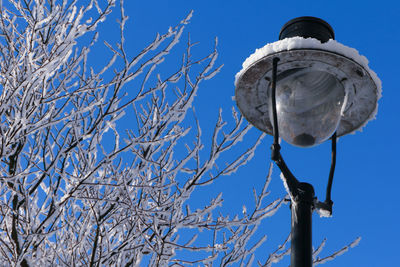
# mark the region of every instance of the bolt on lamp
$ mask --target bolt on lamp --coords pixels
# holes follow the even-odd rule
[[[291,267],[312,267],[312,229],[311,225],[312,213],[315,209],[323,216],[331,216],[332,210],[331,190],[336,161],[336,138],[360,130],[377,114],[377,102],[381,95],[381,83],[378,77],[368,66],[368,60],[352,48],[345,46],[334,40],[334,31],[328,23],[316,17],[300,17],[289,21],[282,28],[279,35],[279,41],[268,44],[251,55],[243,64],[243,68],[236,76],[235,98],[239,109],[245,118],[257,128],[274,136],[271,157],[282,171],[284,184],[291,199],[292,225],[291,236]],[[327,188],[325,201],[320,203],[314,195],[314,190],[311,184],[298,181],[288,168],[280,152],[279,136],[288,143],[300,147],[313,147],[331,138],[332,146],[332,159]]]

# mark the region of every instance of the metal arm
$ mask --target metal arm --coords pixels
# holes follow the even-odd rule
[[[330,216],[332,215],[333,200],[332,202],[331,197],[331,192],[334,174],[336,162],[336,147],[337,133],[335,132],[331,138],[332,143],[331,146],[332,151],[331,156],[331,164],[328,181],[326,192],[326,197],[324,202],[322,202],[316,201],[315,208],[319,210],[322,215],[323,214]],[[321,213],[322,210],[323,213]]]
[[[298,194],[298,186],[299,182],[292,173],[289,169],[284,160],[280,152],[279,137],[278,122],[276,106],[276,89],[277,69],[277,65],[280,59],[278,57],[274,57],[273,60],[272,78],[271,85],[271,94],[273,122],[273,133],[274,139],[273,143],[271,147],[271,158],[277,165],[280,169],[283,174],[285,183],[286,183],[289,195],[290,195],[291,199],[295,199]]]
[[[331,138],[332,142],[331,149],[332,147],[331,160],[331,165],[328,182],[326,194],[326,198],[325,202],[330,203],[332,203],[331,198],[331,191],[333,180],[334,173],[335,169],[336,161],[336,147],[337,133],[335,132]]]
[[[272,78],[271,85],[271,100],[273,120],[273,135],[274,139],[273,144],[271,148],[272,149],[272,153],[271,157],[275,162],[279,160],[280,156],[279,134],[278,126],[278,122],[276,106],[276,91],[277,69],[277,65],[280,59],[278,57],[274,57],[273,60]]]

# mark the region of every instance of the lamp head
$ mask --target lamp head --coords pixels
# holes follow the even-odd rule
[[[377,111],[377,102],[381,93],[381,84],[379,79],[373,71],[369,69],[367,60],[354,49],[343,45],[333,40],[335,34],[329,24],[320,19],[312,17],[302,17],[291,20],[284,25],[280,33],[281,40],[260,48],[243,63],[243,68],[236,76],[236,83],[235,97],[240,111],[250,123],[266,133],[272,134],[272,114],[271,95],[272,63],[274,57],[279,57],[279,61],[276,85],[276,101],[279,135],[287,142],[300,147],[308,147],[320,144],[332,136],[336,130],[338,137],[355,131],[361,128],[374,117]]]

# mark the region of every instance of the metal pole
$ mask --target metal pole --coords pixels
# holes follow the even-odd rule
[[[312,218],[314,195],[314,190],[312,185],[307,183],[299,183],[297,189],[298,189],[298,193],[291,205],[292,220],[291,227],[291,267],[312,267]]]

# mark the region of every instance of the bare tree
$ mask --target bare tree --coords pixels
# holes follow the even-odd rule
[[[192,14],[162,35],[157,35],[153,41],[134,57],[129,57],[125,48],[124,27],[127,21],[122,2],[116,4],[114,0],[96,1],[10,0],[0,8],[0,82],[1,86],[0,107],[0,261],[6,265],[37,266],[130,266],[146,264],[150,266],[181,265],[201,263],[209,267],[213,264],[227,265],[238,263],[249,266],[253,263],[255,250],[266,238],[262,238],[250,248],[248,242],[263,219],[274,214],[284,202],[283,198],[266,203],[272,167],[261,192],[254,191],[255,209],[232,218],[216,213],[223,200],[220,194],[204,208],[191,210],[188,204],[191,194],[201,186],[207,185],[222,176],[232,174],[252,157],[264,135],[229,162],[223,155],[241,141],[250,128],[241,116],[233,110],[233,125],[228,125],[219,114],[212,137],[210,150],[203,149],[201,130],[193,109],[193,101],[202,82],[213,77],[222,66],[216,66],[217,50],[197,60],[190,52],[194,45],[189,38],[179,66],[164,77],[156,73],[157,68],[178,42]],[[111,56],[103,67],[91,67],[89,53],[94,46],[98,45],[96,28],[105,20],[115,5],[120,6],[120,41],[115,44],[104,43]],[[209,244],[200,245],[196,242],[197,234],[180,236],[185,228],[212,233]],[[283,252],[279,248],[265,265],[276,262]],[[126,131],[120,122],[129,117],[130,127]],[[180,251],[191,251],[190,259]],[[194,65],[199,72],[192,72]]]

